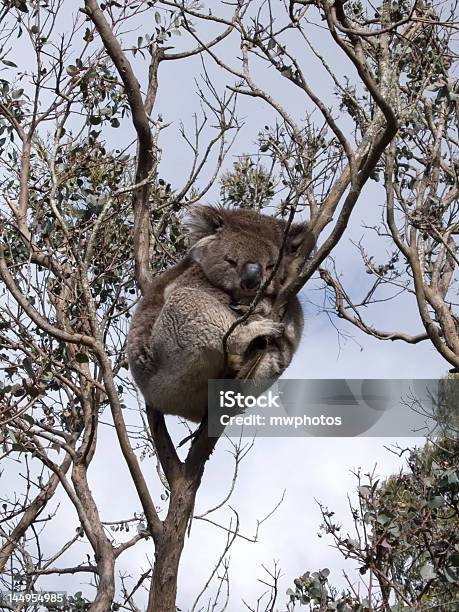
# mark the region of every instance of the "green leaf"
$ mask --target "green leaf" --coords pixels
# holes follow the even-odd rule
[[[35,421],[29,414],[25,413],[21,415],[21,418],[31,425],[35,425]]]
[[[39,390],[35,387],[31,386],[26,386],[26,388],[25,389],[28,395],[33,398],[38,397],[40,394]]]
[[[399,526],[395,525],[390,527],[387,529],[387,532],[395,537],[399,537],[400,535],[400,530]]]
[[[441,100],[442,98],[448,96],[448,87],[445,85],[444,85],[438,89],[436,100],[437,101]]]
[[[87,363],[89,360],[87,354],[83,353],[77,353],[75,356],[75,360],[79,363]]]
[[[384,514],[379,514],[376,520],[379,524],[384,525],[390,521],[391,519],[390,517]]]
[[[29,450],[22,444],[18,443],[14,442],[11,447],[13,451],[22,452],[26,452]]]
[[[429,508],[434,509],[442,507],[444,505],[444,501],[442,497],[440,496],[436,496],[429,500],[427,504]]]
[[[28,375],[32,378],[33,378],[35,374],[32,363],[31,359],[29,357],[25,357],[22,361],[22,364]]]
[[[161,16],[159,12],[155,12],[155,20],[158,25],[161,21]]]
[[[447,481],[448,479],[448,484],[458,484],[459,482],[459,472],[453,472],[449,474],[448,473]]]
[[[92,42],[94,39],[94,37],[90,29],[88,28],[86,28],[83,38],[86,42]]]
[[[9,60],[3,59],[2,58],[2,63],[7,66],[17,68],[17,65],[13,62]]]
[[[435,578],[436,574],[433,567],[430,563],[427,563],[421,568],[420,573],[421,577],[425,580],[429,580]]]
[[[444,571],[444,574],[448,582],[457,584],[459,581],[459,572],[457,568],[453,567],[446,567]]]
[[[22,397],[24,394],[24,390],[21,385],[17,384],[14,384],[12,388],[12,393],[14,397]]]
[[[288,78],[293,78],[293,71],[291,67],[289,66],[285,66],[280,69],[280,74],[285,77]]]
[[[375,519],[375,514],[369,511],[366,511],[364,515],[363,519],[366,524],[371,524]]]

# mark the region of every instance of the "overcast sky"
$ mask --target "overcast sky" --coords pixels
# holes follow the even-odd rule
[[[231,505],[239,512],[241,534],[252,537],[258,520],[271,511],[286,490],[284,501],[260,530],[260,540],[256,545],[239,538],[230,552],[231,603],[227,610],[237,612],[242,609],[241,598],[253,603],[264,588],[256,579],[265,579],[261,565],[270,567],[276,559],[284,572],[280,590],[285,592],[295,577],[306,571],[328,567],[334,570],[335,583],[342,584],[340,572],[344,562],[326,539],[316,537],[321,520],[316,499],[328,505],[345,525],[349,524],[347,493],[355,494],[356,482],[351,472],[359,467],[365,472],[374,469],[383,477],[402,466],[400,460],[383,447],[397,442],[395,438],[372,438],[344,439],[316,438],[258,439],[243,463]],[[395,342],[381,342],[363,335],[342,321],[331,323],[329,316],[318,308],[324,297],[311,282],[300,295],[305,314],[305,330],[300,347],[284,378],[432,378],[441,376],[449,369],[428,342],[413,346]],[[161,66],[157,110],[171,126],[162,135],[163,156],[160,173],[175,187],[186,181],[190,157],[178,136],[179,120],[191,127],[193,112],[200,111],[194,83],[201,71],[200,59],[194,58]],[[105,521],[130,517],[139,507],[112,428],[103,427],[96,456],[91,468],[91,486]],[[225,544],[224,531],[195,519],[180,567],[178,604],[183,611],[189,608],[212,570]],[[361,225],[376,220],[380,213],[381,193],[373,182],[366,188],[344,239],[335,253],[338,268],[351,290],[363,293],[370,281],[351,241],[360,239],[365,232]],[[232,464],[228,442],[222,439],[207,466],[197,500],[196,513],[200,514],[223,498],[231,482]],[[412,302],[402,299],[392,306],[385,304],[370,311],[370,321],[384,329],[398,329],[414,333],[422,330],[419,316]],[[273,114],[259,103],[243,98],[239,110],[246,123],[233,148],[233,156],[255,150],[254,141],[259,130],[273,119]],[[73,508],[60,494],[51,506],[61,504],[47,536],[50,552],[58,541],[72,535],[79,524]],[[304,117],[304,101],[286,89],[285,81],[265,69],[258,77],[299,121]],[[134,576],[147,567],[146,555],[153,559],[152,543],[148,542],[124,554],[122,568]],[[313,29],[311,36],[327,51],[330,64],[335,66],[341,76],[347,73],[354,79],[354,72],[343,58],[334,51],[323,31]],[[331,100],[332,88],[312,60],[308,75],[312,87]],[[49,578],[45,582],[50,588],[75,590],[82,577]],[[108,136],[124,147],[133,132],[123,126]],[[206,60],[210,72],[221,90],[228,79],[217,72],[211,61]],[[226,508],[215,519],[228,526],[232,512]],[[81,559],[77,548],[61,560],[60,564]],[[234,61],[235,49],[225,42],[224,48],[228,61]],[[381,255],[388,245],[373,244],[374,236],[366,240]],[[14,490],[20,482],[11,469],[8,481]],[[171,419],[172,428],[179,440],[184,431]],[[209,202],[217,202],[218,192],[217,188],[207,196]],[[346,340],[338,335],[335,325],[351,336]],[[134,411],[127,419],[137,420]],[[403,446],[414,441],[401,440]],[[227,168],[235,157],[229,156]]]

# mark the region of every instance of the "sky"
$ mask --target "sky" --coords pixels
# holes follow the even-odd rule
[[[250,538],[255,533],[257,521],[265,516],[284,498],[274,514],[260,528],[259,541],[255,544],[239,538],[230,550],[231,599],[227,611],[236,612],[242,610],[241,597],[253,604],[265,588],[257,579],[266,579],[262,565],[269,568],[276,559],[282,570],[281,593],[291,586],[294,578],[308,570],[314,571],[326,567],[332,569],[332,582],[343,585],[341,570],[346,564],[326,539],[317,536],[321,520],[317,500],[334,510],[346,529],[351,529],[347,495],[355,496],[356,482],[353,472],[361,467],[363,474],[374,469],[382,478],[400,468],[404,462],[386,448],[398,442],[403,446],[420,443],[420,439],[391,438],[259,438],[243,462],[231,502],[239,515],[241,533]],[[305,316],[305,331],[298,351],[283,378],[433,378],[443,376],[449,368],[428,342],[412,346],[397,342],[382,342],[362,334],[343,321],[333,320],[320,308],[323,296],[312,281],[299,294]],[[193,113],[199,111],[195,79],[199,79],[202,68],[198,57],[182,62],[167,63],[160,69],[160,85],[155,114],[160,113],[171,125],[161,136],[162,155],[161,174],[176,187],[186,180],[190,157],[178,135],[180,120],[190,127]],[[128,517],[139,508],[127,471],[120,454],[113,427],[102,427],[97,453],[90,472],[91,486],[105,521]],[[182,610],[189,610],[225,546],[225,531],[202,521],[194,520],[180,566],[178,604]],[[382,256],[387,246],[374,244],[362,226],[378,219],[382,198],[378,186],[373,183],[366,187],[344,238],[334,254],[337,266],[351,291],[361,294],[370,283],[352,241],[366,234],[368,243]],[[228,440],[221,440],[207,465],[196,505],[196,514],[200,514],[223,499],[231,483],[233,466]],[[246,122],[225,165],[228,169],[237,155],[255,150],[256,133],[274,117],[270,110],[252,100],[242,99],[239,112]],[[411,301],[403,298],[392,305],[373,308],[369,314],[371,322],[385,329],[396,329],[415,333],[421,330],[419,315]],[[51,506],[59,508],[44,542],[53,550],[57,540],[72,535],[79,522],[66,498],[59,493]],[[264,69],[256,75],[299,121],[305,113],[304,101],[286,89],[285,80]],[[153,555],[151,542],[147,542],[123,555],[123,570],[135,576]],[[354,76],[353,70],[331,45],[320,29],[311,30],[312,40],[323,48],[340,75]],[[332,88],[312,60],[308,76],[313,87],[331,101]],[[43,584],[50,588],[75,590],[80,576],[46,578]],[[123,146],[133,132],[123,125],[109,136]],[[208,59],[206,64],[217,86],[223,89],[226,79]],[[234,513],[227,507],[215,516],[217,522],[227,526]],[[235,48],[225,42],[221,50],[229,62],[235,62]],[[78,559],[82,545],[62,558],[60,565]],[[185,431],[172,418],[169,425],[178,441]],[[13,489],[18,484],[17,473],[12,470],[8,477]],[[218,193],[217,189],[209,193],[206,202],[217,202]],[[126,419],[138,422],[135,411],[129,412]],[[158,484],[151,478],[152,489],[159,492]],[[81,590],[91,592],[83,583]],[[348,336],[338,334],[337,327]]]

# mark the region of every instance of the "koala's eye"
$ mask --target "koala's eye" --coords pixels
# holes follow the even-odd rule
[[[269,273],[270,272],[274,269],[275,265],[275,262],[271,262],[267,264],[266,269]]]
[[[233,259],[226,257],[225,256],[225,261],[233,267],[237,267],[237,262]]]

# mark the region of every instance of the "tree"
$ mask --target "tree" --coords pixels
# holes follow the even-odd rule
[[[295,609],[296,604],[308,606],[313,612],[327,612],[331,610],[361,612],[372,610],[376,612],[423,612],[429,610],[447,611],[457,609],[459,580],[458,532],[459,516],[459,447],[457,433],[453,436],[430,441],[421,449],[402,449],[400,453],[408,453],[408,471],[402,470],[381,483],[374,473],[356,475],[358,482],[358,503],[350,508],[355,526],[355,535],[345,534],[334,512],[322,506],[323,532],[331,536],[334,544],[346,560],[354,560],[359,571],[356,577],[347,570],[344,574],[348,588],[340,592],[329,581],[330,571],[326,569],[316,572],[307,572],[295,581],[295,588],[289,590],[290,602],[287,606],[288,611]]]
[[[454,74],[458,62],[453,40],[454,7],[445,7],[444,19],[451,25],[438,36],[437,24],[441,18],[432,4],[426,4],[422,15],[409,26],[411,40],[409,52],[399,39],[394,41],[395,62],[392,66],[391,90],[403,110],[399,118],[400,129],[375,168],[373,179],[382,182],[381,201],[385,200],[380,222],[369,228],[375,236],[383,240],[388,253],[386,260],[378,264],[374,258],[375,241],[369,249],[363,240],[357,245],[366,271],[374,280],[362,298],[351,296],[335,271],[322,269],[321,275],[330,291],[329,297],[339,316],[367,334],[383,340],[400,340],[413,344],[429,339],[441,356],[456,370],[459,366],[458,318],[455,291],[457,280],[457,203],[459,192],[457,165],[458,156],[459,92]],[[364,311],[382,299],[395,299],[409,295],[419,312],[424,331],[412,336],[403,330],[381,330],[370,324]],[[373,47],[372,38],[366,38],[366,44]]]
[[[385,0],[373,18],[367,20],[359,3],[293,2],[282,6],[245,0],[207,8],[194,1],[86,1],[77,7],[64,0],[3,0],[2,5],[0,132],[2,179],[0,274],[5,286],[0,303],[1,355],[6,364],[2,400],[3,465],[16,460],[28,470],[24,492],[2,499],[0,568],[9,568],[6,581],[34,590],[45,575],[80,572],[94,577],[95,595],[89,603],[77,593],[69,606],[96,612],[124,606],[136,611],[135,593],[145,584],[149,591],[148,610],[175,611],[178,565],[205,464],[216,443],[203,428],[178,452],[159,414],[133,432],[126,421],[126,399],[136,393],[126,371],[125,338],[137,288],[142,293],[151,277],[181,257],[187,245],[180,223],[188,207],[205,196],[218,181],[230,145],[241,128],[235,105],[244,99],[267,106],[273,121],[260,129],[256,157],[268,163],[252,166],[245,155],[232,175],[224,175],[222,186],[228,201],[248,205],[247,188],[253,181],[263,186],[254,204],[261,207],[274,192],[275,213],[293,220],[295,213],[307,210],[317,249],[304,245],[302,273],[280,294],[276,309],[280,318],[286,296],[301,289],[340,241],[365,186],[395,154],[392,143],[400,125],[414,125],[411,111],[431,82],[432,63],[420,59],[419,44],[435,58],[445,47],[449,25],[431,3],[393,4]],[[182,185],[169,183],[161,174],[162,138],[170,124],[154,110],[164,69],[197,56],[203,59],[203,86],[197,89],[203,115],[195,117],[194,134],[181,127],[180,132],[191,153],[191,163]],[[129,521],[138,531],[119,545],[106,528],[87,478],[107,411],[138,497],[139,510]],[[81,523],[73,540],[44,556],[36,529],[52,498],[63,489]],[[115,570],[123,552],[147,539],[154,542],[154,566],[136,576],[133,585],[115,593]],[[305,54],[319,65],[334,87],[341,115],[312,88]],[[162,521],[146,477],[153,467],[141,468],[140,456],[155,454],[167,515]],[[276,95],[261,85],[266,65],[288,92],[303,103],[298,119]],[[93,554],[74,567],[55,567],[55,562],[82,536],[88,542]],[[339,51],[357,80],[340,82],[332,62]],[[329,58],[313,46],[310,34],[317,25],[326,30]],[[114,146],[112,131],[130,125],[134,136]],[[445,89],[440,106],[450,113],[452,89]],[[214,74],[226,79],[224,93],[214,84]],[[439,248],[450,263],[448,239]],[[225,44],[236,52],[231,62]],[[424,137],[434,143],[431,129]],[[31,54],[21,59],[22,47]]]

